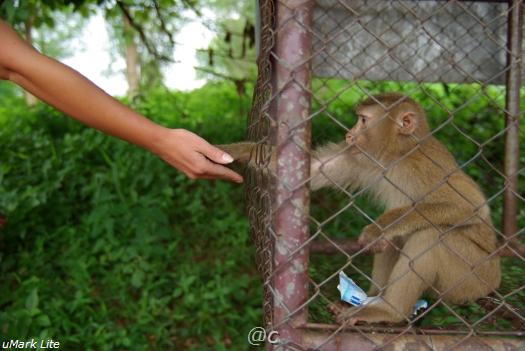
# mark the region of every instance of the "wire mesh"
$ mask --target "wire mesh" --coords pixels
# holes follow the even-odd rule
[[[325,0],[312,1],[260,0],[260,51],[258,61],[259,72],[248,130],[249,139],[258,143],[252,154],[255,166],[248,168],[247,206],[258,257],[258,266],[264,281],[264,312],[266,329],[279,331],[280,340],[275,349],[374,349],[391,346],[452,350],[464,346],[492,349],[525,347],[516,337],[525,336],[525,281],[520,273],[525,259],[523,240],[524,227],[525,171],[518,158],[524,147],[518,143],[525,131],[520,104],[524,96],[522,88],[522,2]],[[443,170],[443,177],[422,195],[415,197],[404,186],[407,180],[389,179],[388,172],[404,162],[414,150],[389,163],[366,150],[360,150],[379,171],[361,176],[370,178],[364,186],[349,186],[328,170],[332,161],[350,150],[345,146],[327,158],[320,158],[316,150],[328,142],[340,142],[351,129],[356,117],[353,110],[358,103],[384,92],[399,92],[414,99],[425,110],[430,127],[429,133],[418,141],[417,147],[434,137],[446,146],[458,162],[454,169]],[[335,322],[332,310],[339,308],[338,274],[344,270],[357,284],[383,296],[382,303],[403,316],[402,321],[350,325],[347,321]],[[356,241],[365,226],[378,225],[383,233],[414,216],[421,216],[429,231],[415,229],[408,237],[427,243],[414,252],[408,245],[411,240],[388,239],[389,246],[396,251],[395,259],[387,264],[393,267],[404,261],[404,274],[384,280],[372,275],[371,243],[362,245]],[[454,190],[454,199],[463,199],[475,209],[472,216],[445,227],[425,210],[427,199],[446,185]],[[428,308],[416,316],[408,315],[384,296],[401,284],[407,287],[407,299],[416,284],[424,286],[424,296],[429,302]],[[482,249],[486,254],[474,261],[465,248],[451,245],[454,236],[474,222],[495,241]],[[382,191],[398,192],[397,198],[408,198],[412,206],[385,227],[381,219],[382,208],[368,194],[372,191],[380,200]],[[416,267],[439,249],[446,253],[447,259],[431,263],[444,274],[461,265],[461,272],[445,287],[426,277]],[[461,189],[451,186],[454,175],[463,172],[478,184],[486,195],[482,203],[473,203]],[[467,290],[482,287],[484,292],[459,304],[450,302],[450,294],[469,295]],[[497,270],[492,276],[497,281],[501,273],[501,285],[479,272],[492,261]],[[316,182],[314,174],[330,187],[311,194],[308,188]],[[423,156],[439,169],[439,161],[433,153]],[[480,246],[480,240],[469,238],[464,247]],[[387,210],[396,210],[396,204],[386,204]],[[367,307],[353,310],[356,316]],[[492,215],[481,216],[489,207]]]

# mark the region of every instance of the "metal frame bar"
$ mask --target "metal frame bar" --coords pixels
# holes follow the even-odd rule
[[[350,240],[343,240],[331,239],[332,242],[325,242],[313,241],[310,245],[310,251],[313,252],[324,254],[340,253],[343,251],[350,255],[354,254],[362,250],[363,250],[363,246],[358,243],[358,242]],[[501,256],[511,257],[517,255],[525,256],[525,245],[518,245],[516,246],[511,246],[511,248],[506,247],[497,253]],[[363,251],[362,254],[374,254],[368,251]]]
[[[509,2],[510,9],[508,17],[508,28],[507,43],[508,47],[507,58],[507,64],[508,68],[506,82],[506,127],[504,172],[506,177],[506,186],[504,194],[503,219],[503,227],[502,231],[509,241],[515,241],[518,230],[517,224],[518,202],[518,197],[515,195],[518,190],[519,154],[519,129],[520,107],[520,97],[522,66],[523,19],[523,5],[522,0],[514,0]]]
[[[310,331],[305,334],[302,347],[306,350],[340,351],[353,350],[368,351],[384,349],[380,346],[388,344],[385,348],[392,350],[432,350],[436,351],[447,350],[496,350],[517,351],[525,349],[525,342],[523,339],[509,338],[499,338],[472,336],[467,339],[465,335],[418,335],[406,334],[401,336],[376,333],[359,333],[340,332],[334,336],[332,331]]]
[[[303,306],[308,298],[308,274],[307,269],[309,254],[308,248],[301,248],[309,237],[309,190],[307,182],[310,171],[310,156],[309,152],[310,132],[310,124],[307,119],[310,109],[310,94],[304,87],[309,87],[311,71],[309,64],[303,59],[309,56],[311,48],[311,33],[304,29],[312,27],[314,2],[310,0],[281,0],[276,3],[276,40],[274,50],[274,90],[276,94],[274,102],[275,119],[277,123],[277,156],[278,160],[276,172],[278,180],[275,192],[276,206],[273,221],[273,231],[275,235],[274,266],[273,286],[274,290],[274,307],[273,316],[274,328],[278,332],[281,345],[301,344],[302,334],[296,326],[305,324],[308,316],[307,306]],[[272,349],[272,345],[268,345],[268,349]]]

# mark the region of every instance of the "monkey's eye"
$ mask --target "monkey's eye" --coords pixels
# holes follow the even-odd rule
[[[361,123],[364,124],[366,123],[366,118],[364,117],[360,117]]]

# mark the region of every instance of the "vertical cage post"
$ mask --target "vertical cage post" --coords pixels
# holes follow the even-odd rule
[[[296,327],[305,323],[307,318],[307,309],[304,305],[308,298],[308,274],[307,269],[309,253],[306,247],[301,248],[309,237],[309,194],[308,181],[310,170],[310,125],[308,118],[310,111],[310,68],[311,34],[309,29],[312,25],[313,0],[283,0],[276,3],[277,16],[274,51],[274,86],[275,95],[274,106],[277,134],[276,205],[273,220],[273,227],[275,238],[274,275],[273,279],[274,295],[274,328],[279,334],[280,346],[276,346],[275,350],[287,349],[286,345],[301,344],[301,331]]]
[[[506,125],[507,129],[505,143],[505,153],[504,170],[506,178],[506,186],[504,194],[503,223],[503,232],[507,238],[516,234],[518,229],[517,225],[518,199],[515,194],[518,190],[519,148],[519,128],[520,106],[520,95],[522,70],[523,12],[522,0],[509,1],[510,10],[508,15],[507,54],[507,66],[508,68],[506,80]]]

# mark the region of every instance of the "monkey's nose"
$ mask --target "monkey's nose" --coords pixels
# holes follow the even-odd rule
[[[346,135],[346,142],[349,144],[353,144],[355,141],[355,139],[353,135],[349,132]]]

